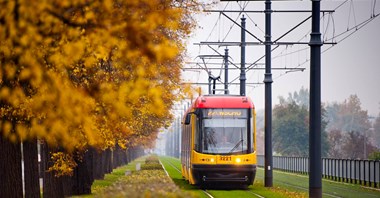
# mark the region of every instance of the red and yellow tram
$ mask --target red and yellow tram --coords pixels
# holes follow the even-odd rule
[[[204,95],[197,98],[185,114],[182,129],[181,160],[183,177],[191,184],[197,185],[218,184],[230,184],[249,185],[253,183],[255,177],[257,160],[256,153],[256,129],[255,120],[256,116],[254,106],[250,98],[245,96],[219,95]]]

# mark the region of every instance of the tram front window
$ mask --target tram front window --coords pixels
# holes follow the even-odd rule
[[[247,119],[225,118],[213,118],[209,119],[203,119],[203,132],[204,130],[202,141],[202,153],[219,154],[228,154],[247,153]]]

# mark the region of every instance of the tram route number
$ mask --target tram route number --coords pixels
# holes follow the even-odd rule
[[[232,160],[231,156],[220,156],[220,160],[223,161],[231,161]]]

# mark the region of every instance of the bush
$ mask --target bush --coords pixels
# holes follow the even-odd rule
[[[99,194],[95,197],[127,197],[131,198],[154,197],[192,197],[191,195],[185,192],[181,191],[165,173],[163,169],[159,170],[143,170],[134,172],[133,174],[122,178],[116,183],[110,187],[105,190],[102,194]]]
[[[380,160],[380,152],[374,152],[370,154],[368,158],[371,160]]]
[[[145,161],[146,164],[159,164],[159,160],[158,156],[154,155],[150,155],[152,156],[147,157]]]
[[[152,163],[148,164],[144,164],[141,166],[141,170],[162,170],[163,168],[161,164],[155,163],[154,164]]]

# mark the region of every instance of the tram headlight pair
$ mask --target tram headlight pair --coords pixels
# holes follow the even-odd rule
[[[213,158],[201,158],[200,160],[203,162],[209,162],[214,163],[215,161],[215,159]]]

